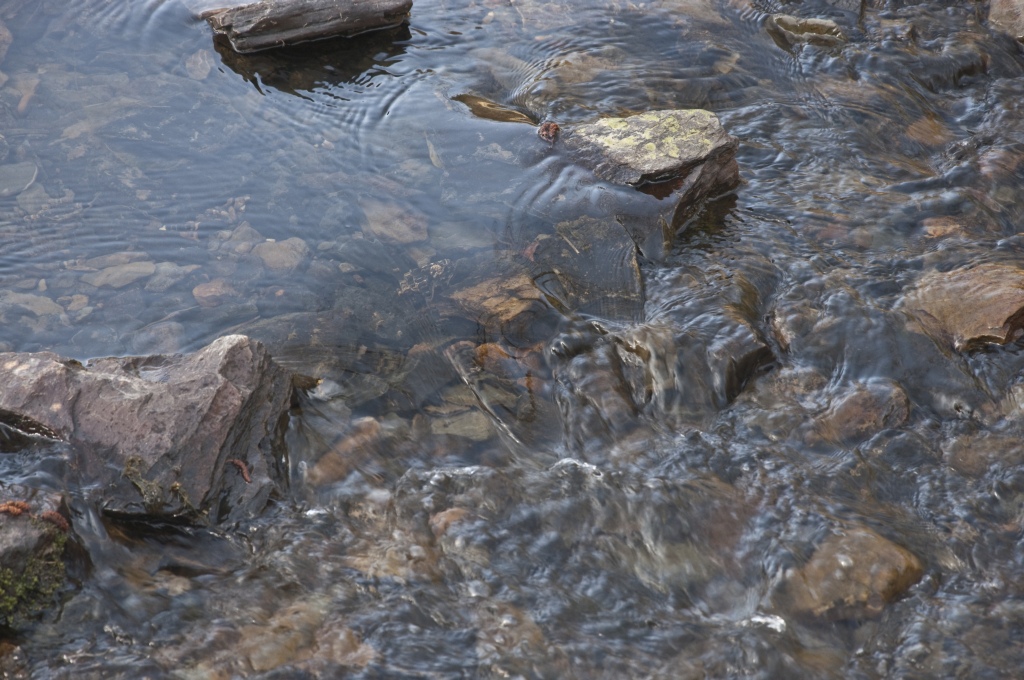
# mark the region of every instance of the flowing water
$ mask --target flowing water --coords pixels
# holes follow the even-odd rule
[[[59,465],[31,452],[6,457],[3,479],[64,489],[87,564],[52,610],[11,637],[20,650],[3,663],[30,678],[875,677],[1011,677],[1024,666],[1024,451],[1021,445],[1024,344],[956,348],[911,313],[908,296],[932,272],[1024,265],[1024,54],[1019,44],[987,26],[985,5],[967,1],[893,2],[417,0],[407,27],[247,57],[213,44],[209,27],[176,0],[8,0],[0,15],[14,38],[2,62],[0,224],[0,349],[89,357],[191,351],[236,331],[263,340],[282,365],[320,381],[299,395],[288,432],[291,490],[251,523],[207,529],[127,526],[96,514],[90,490],[64,487]],[[602,182],[536,128],[668,108],[709,108],[739,141],[740,187],[712,201],[667,239],[652,228],[672,199]],[[843,601],[802,602],[798,583],[835,544],[839,559],[915,561],[915,579]],[[772,38],[767,17],[779,13],[834,20],[844,39],[813,44]]]

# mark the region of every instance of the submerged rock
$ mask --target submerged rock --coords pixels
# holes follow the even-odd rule
[[[738,141],[726,133],[714,113],[698,109],[683,109],[648,112],[624,118],[605,118],[593,123],[572,128],[565,143],[580,152],[585,162],[593,165],[595,174],[614,183],[636,185],[647,182],[658,182],[681,176],[694,177],[709,193],[731,189],[738,183],[738,167],[735,160]]]
[[[36,165],[32,162],[23,162],[7,165],[0,165],[0,197],[6,197],[21,193],[32,185],[36,178],[38,170]]]
[[[363,233],[368,238],[375,238],[386,244],[407,244],[420,242],[428,239],[428,228],[426,216],[411,208],[406,208],[396,203],[383,201],[364,196],[358,203],[366,216],[366,222],[363,227]]]
[[[156,272],[156,263],[149,261],[139,261],[110,266],[99,271],[83,275],[82,280],[97,287],[121,288],[141,279],[151,276]]]
[[[792,51],[795,47],[806,44],[829,48],[839,47],[847,40],[838,25],[832,20],[813,18],[803,18],[782,14],[776,14],[769,17],[765,23],[766,30],[778,46],[787,51]]]
[[[814,434],[826,440],[839,444],[853,444],[861,442],[885,429],[900,426],[907,421],[910,409],[909,398],[903,389],[893,381],[881,380],[857,386],[833,401],[830,409],[817,424]]]
[[[993,27],[1008,33],[1018,40],[1024,40],[1024,3],[1020,0],[992,0],[989,6],[989,23]]]
[[[958,269],[948,272],[933,271],[925,274],[905,297],[903,303],[904,308],[911,313],[926,333],[944,340],[950,340],[957,351],[970,350],[986,344],[1004,344],[1018,337],[1024,325],[1024,269],[1005,264],[982,264],[975,267]]]
[[[240,518],[260,511],[276,488],[280,425],[290,403],[291,389],[290,375],[274,363],[262,345],[242,335],[222,337],[196,353],[185,355],[96,359],[87,365],[49,353],[0,353],[0,408],[36,422],[70,442],[76,451],[76,466],[83,484],[99,489],[98,503],[105,512],[125,516],[182,520],[200,523]]]
[[[783,587],[781,602],[796,615],[831,620],[859,619],[875,617],[881,614],[885,606],[897,598],[922,577],[924,571],[920,560],[910,552],[867,528],[857,528],[826,538],[818,547],[807,563],[789,575]]]
[[[252,250],[253,254],[259,257],[268,269],[285,272],[296,269],[310,253],[310,249],[303,239],[297,237],[293,237],[280,242],[270,241],[258,244]]]

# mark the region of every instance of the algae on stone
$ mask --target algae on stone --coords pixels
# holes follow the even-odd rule
[[[596,163],[594,170],[597,175],[611,182],[634,185],[669,179],[686,173],[690,169],[709,160],[721,158],[725,164],[734,158],[738,142],[725,132],[714,112],[697,109],[682,109],[648,112],[624,118],[607,118],[572,129],[566,140],[567,145],[582,152],[584,158],[592,157]]]

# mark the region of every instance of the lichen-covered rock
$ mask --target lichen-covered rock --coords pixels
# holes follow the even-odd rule
[[[261,510],[277,487],[280,427],[291,399],[290,375],[273,362],[263,345],[242,335],[223,336],[195,354],[185,355],[97,359],[86,365],[48,353],[0,353],[0,408],[35,422],[71,443],[75,451],[75,466],[83,486],[97,489],[99,506],[110,514],[203,522],[242,518]]]
[[[827,537],[817,548],[807,563],[787,576],[778,599],[779,603],[796,615],[835,621],[876,617],[880,615],[886,605],[896,599],[921,578],[924,569],[919,559],[909,551],[867,528],[855,528]]]
[[[1004,344],[1016,338],[1024,325],[1024,269],[1010,265],[990,263],[946,272],[934,271],[925,274],[903,300],[903,308],[910,312],[925,332],[944,341],[949,341],[957,351],[970,350],[986,344]]]
[[[735,159],[738,141],[726,133],[715,114],[701,109],[684,109],[648,112],[624,118],[605,118],[593,123],[572,128],[565,139],[567,145],[579,151],[585,163],[593,164],[596,175],[614,183],[636,185],[647,182],[657,182],[681,176],[708,175],[708,189],[729,190],[738,183],[738,169]]]

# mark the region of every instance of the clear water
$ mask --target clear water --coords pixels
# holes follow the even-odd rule
[[[50,350],[75,358],[193,350],[226,333],[242,332],[265,341],[282,364],[323,381],[300,401],[291,423],[292,495],[246,526],[148,533],[98,517],[85,490],[67,489],[90,568],[54,611],[16,637],[32,678],[71,677],[1005,677],[1024,665],[1024,482],[1019,395],[1024,356],[1020,343],[961,354],[913,326],[901,303],[925,273],[987,263],[1022,265],[1024,56],[1018,43],[988,28],[976,3],[542,2],[416,2],[408,28],[247,58],[214,47],[208,26],[177,2],[43,2],[5,2],[0,17],[13,35],[0,92],[5,165],[32,164],[36,180],[0,198],[0,347],[11,352]],[[690,221],[666,251],[645,242],[638,255],[624,229],[651,223],[667,201],[602,182],[536,133],[536,124],[551,119],[563,126],[654,109],[710,108],[740,141],[741,186]],[[925,576],[876,617],[808,622],[777,605],[779,586],[828,536],[868,526],[921,559]],[[906,415],[838,435],[832,414],[850,393],[893,389],[906,395]],[[764,27],[773,12],[833,19],[848,38],[840,47],[779,48]],[[21,457],[4,463],[7,482],[34,476],[60,487],[59,466]]]

